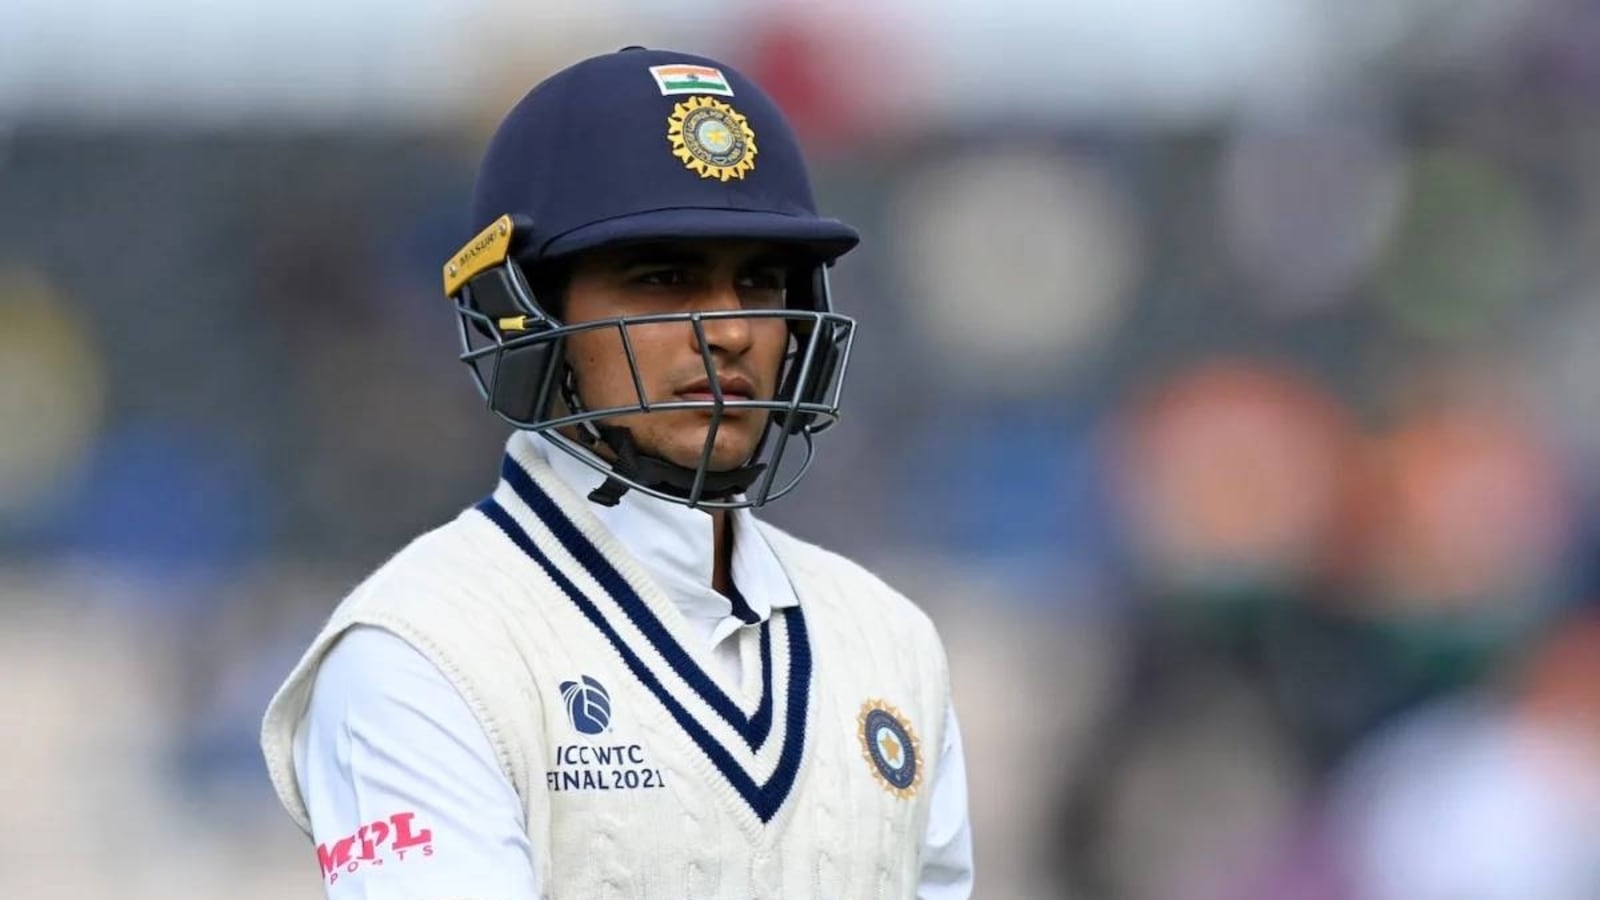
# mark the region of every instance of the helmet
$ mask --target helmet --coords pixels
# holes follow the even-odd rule
[[[462,355],[490,409],[515,427],[536,432],[608,476],[590,499],[610,505],[629,489],[697,508],[757,507],[792,490],[811,464],[814,435],[835,423],[855,323],[833,311],[826,271],[860,239],[852,227],[817,214],[804,161],[792,130],[770,97],[729,65],[686,53],[627,48],[577,63],[540,83],[509,112],[490,141],[474,190],[473,219],[482,230],[444,265],[444,288],[458,313]],[[614,245],[684,238],[731,238],[769,241],[797,251],[784,309],[688,312],[565,323],[548,278],[576,253]],[[779,317],[787,322],[790,339],[776,396],[769,400],[723,398],[704,331],[706,321],[723,317]],[[681,320],[696,333],[714,399],[653,402],[645,393],[628,337],[630,327]],[[637,389],[636,404],[585,409],[565,357],[565,341],[574,334],[595,329],[618,330]],[[709,431],[697,467],[684,467],[641,451],[627,429],[605,423],[619,414],[699,408],[710,412]],[[751,459],[733,470],[711,471],[711,449],[726,409],[753,408],[768,410],[766,429]]]

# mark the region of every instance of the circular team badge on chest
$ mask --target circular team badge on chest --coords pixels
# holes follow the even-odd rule
[[[858,717],[860,739],[865,760],[880,783],[891,793],[903,798],[913,796],[921,782],[922,774],[919,742],[908,720],[894,707],[881,700],[869,700],[864,704]]]

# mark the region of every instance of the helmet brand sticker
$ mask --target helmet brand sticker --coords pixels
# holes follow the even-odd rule
[[[502,216],[478,234],[450,259],[443,267],[444,288],[446,296],[452,296],[474,276],[496,265],[504,263],[507,258],[512,238],[512,220],[508,213]]]

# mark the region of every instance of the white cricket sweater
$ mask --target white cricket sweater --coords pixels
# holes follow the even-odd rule
[[[801,602],[740,635],[743,679],[738,689],[723,685],[677,611],[536,452],[514,440],[494,497],[412,544],[364,583],[341,606],[274,700],[264,725],[263,743],[278,794],[302,829],[309,825],[293,772],[291,742],[322,656],[346,629],[362,623],[390,630],[412,644],[446,675],[478,717],[523,805],[540,882],[549,897],[900,897],[913,893],[927,806],[926,774],[935,770],[949,696],[943,653],[930,622],[908,602],[855,564],[762,525]]]

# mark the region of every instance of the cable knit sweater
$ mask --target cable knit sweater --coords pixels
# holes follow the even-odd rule
[[[720,681],[677,610],[539,456],[513,441],[495,494],[448,524],[418,539],[370,577],[341,604],[268,708],[262,742],[276,791],[292,818],[310,832],[293,767],[292,739],[323,655],[346,630],[361,623],[387,629],[413,645],[444,673],[476,714],[523,806],[540,882],[552,898],[649,897],[738,898],[907,897],[915,890],[920,839],[927,819],[926,774],[935,770],[948,701],[948,679],[942,649],[930,621],[914,606],[858,565],[762,524],[801,602],[739,635],[743,678],[737,688]]]

